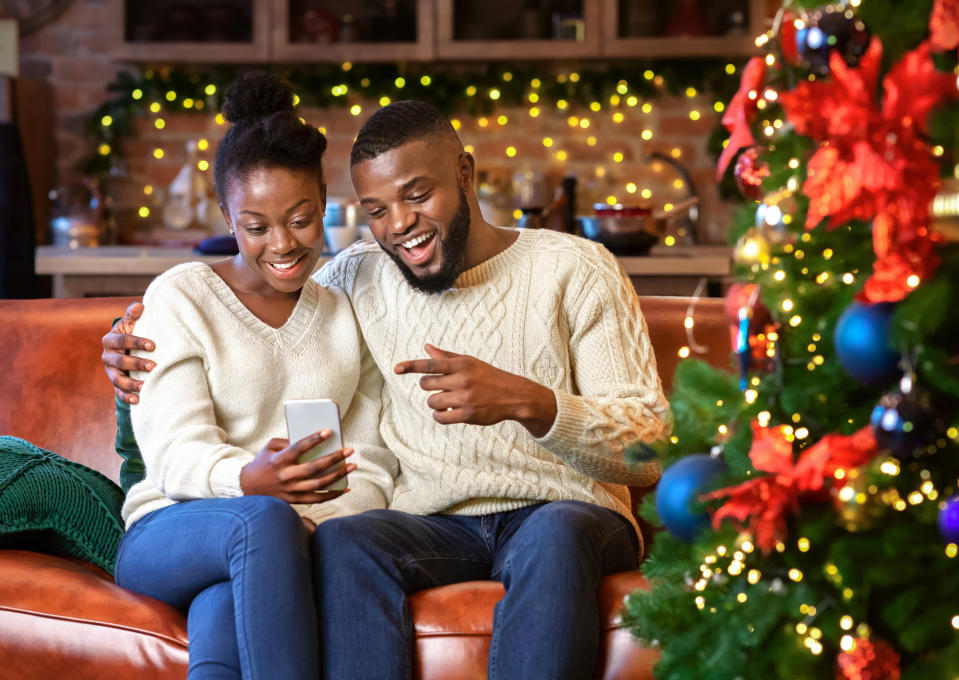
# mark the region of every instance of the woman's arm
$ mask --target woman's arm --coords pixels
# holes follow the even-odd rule
[[[198,321],[203,315],[184,311],[183,294],[158,280],[145,297],[149,309],[137,324],[137,332],[145,332],[156,338],[155,369],[148,374],[133,374],[144,382],[139,403],[130,407],[135,436],[141,450],[147,476],[162,493],[172,500],[238,496],[246,494],[271,495],[291,503],[313,503],[317,498],[317,493],[353,469],[352,463],[331,472],[327,471],[352,453],[344,449],[306,463],[297,463],[300,456],[330,434],[316,433],[292,444],[284,439],[272,439],[257,453],[231,444],[224,430],[218,423],[207,375],[208,358],[206,349],[212,342],[211,329]],[[324,494],[323,499],[335,498],[339,493]]]
[[[156,367],[150,373],[136,372],[131,374],[132,379],[143,381],[139,401],[130,408],[133,426],[150,481],[171,500],[239,496],[243,494],[240,482],[240,470],[254,458],[252,453],[228,443],[225,432],[217,424],[204,366],[205,358],[202,329],[190,329],[180,317],[177,307],[170,299],[177,291],[158,291],[152,286],[145,296],[146,311],[136,325],[136,333],[154,338],[156,350],[149,354]]]

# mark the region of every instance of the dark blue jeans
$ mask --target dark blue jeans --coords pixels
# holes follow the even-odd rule
[[[633,526],[619,514],[584,502],[558,501],[485,516],[414,515],[388,510],[375,510],[351,517],[328,520],[316,529],[313,542],[324,676],[330,680],[405,680],[412,677],[415,638],[406,596],[418,590],[469,580],[501,580],[507,592],[495,609],[488,665],[489,680],[504,680],[592,678],[599,641],[598,586],[603,575],[637,568],[638,544]]]
[[[118,585],[157,599],[188,612],[189,658],[189,679],[236,678],[315,680],[319,669],[316,616],[313,594],[308,535],[299,517],[288,503],[265,495],[186,501],[153,512],[136,521],[125,535],[118,549],[115,576]]]

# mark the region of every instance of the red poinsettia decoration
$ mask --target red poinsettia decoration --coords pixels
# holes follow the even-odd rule
[[[726,146],[719,158],[717,179],[721,179],[732,159],[741,148],[754,145],[755,141],[750,126],[757,111],[758,98],[761,94],[766,71],[766,63],[762,57],[752,57],[744,68],[739,89],[732,99],[722,118],[722,123],[731,133]]]
[[[870,427],[866,427],[851,435],[829,434],[802,452],[797,462],[793,460],[793,447],[782,428],[764,428],[753,422],[753,441],[749,456],[754,468],[770,474],[737,485],[717,490],[704,496],[702,500],[728,499],[712,516],[714,528],[718,528],[724,519],[729,518],[752,533],[760,549],[768,553],[785,535],[787,511],[799,512],[800,500],[823,500],[827,485],[834,477],[836,470],[859,467],[873,458],[879,452]]]
[[[912,289],[910,277],[915,275],[922,279],[930,278],[940,263],[940,258],[934,247],[942,238],[936,233],[928,234],[928,229],[920,228],[929,235],[921,235],[912,242],[903,244],[900,250],[891,252],[874,262],[872,275],[866,282],[858,297],[865,302],[899,301]],[[878,228],[879,218],[874,221],[874,231]]]
[[[874,275],[883,281],[868,283],[862,294],[866,302],[899,301],[910,289],[905,281],[913,274],[926,279],[939,264],[930,246],[931,236],[928,230],[928,207],[938,188],[938,166],[925,139],[929,114],[934,107],[957,94],[955,76],[937,71],[931,57],[928,41],[904,56],[883,80],[884,95],[880,106],[874,98],[882,54],[881,42],[875,37],[856,68],[848,66],[838,52],[831,53],[829,81],[804,82],[779,98],[796,131],[821,142],[808,164],[808,175],[803,188],[810,200],[805,228],[812,229],[826,219],[830,229],[852,220],[873,221],[873,244],[877,259]],[[892,272],[902,276],[894,286],[889,278]]]
[[[946,51],[959,48],[959,0],[936,0],[930,18],[930,42],[935,51]]]
[[[855,645],[851,650],[840,652],[837,658],[836,680],[898,680],[901,676],[900,657],[890,644],[881,639],[860,638],[855,640]]]

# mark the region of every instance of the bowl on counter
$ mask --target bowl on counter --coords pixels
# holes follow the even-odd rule
[[[641,207],[605,206],[595,206],[594,216],[585,216],[578,218],[579,229],[584,237],[603,244],[614,254],[627,256],[646,255],[654,245],[659,242],[664,228],[663,221],[653,216],[652,209]]]
[[[667,233],[672,225],[698,203],[698,197],[692,197],[675,204],[669,204],[666,209],[654,209],[647,207],[598,204],[594,205],[594,215],[579,217],[576,221],[579,232],[585,237],[603,244],[615,255],[634,256],[646,255]]]

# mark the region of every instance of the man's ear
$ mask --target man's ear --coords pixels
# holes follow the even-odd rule
[[[475,178],[475,160],[471,153],[464,151],[459,154],[457,165],[457,176],[461,187],[468,190],[474,186]]]

